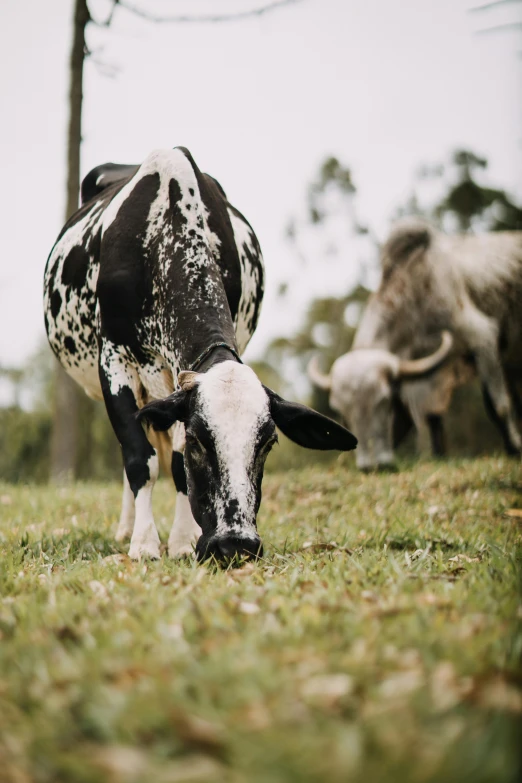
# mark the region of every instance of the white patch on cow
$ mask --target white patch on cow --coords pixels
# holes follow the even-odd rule
[[[159,545],[160,541],[154,521],[152,506],[152,493],[159,471],[159,464],[158,457],[154,453],[147,462],[150,478],[138,492],[135,498],[135,522],[129,550],[130,558],[136,560],[143,558],[159,559],[160,555]]]
[[[62,278],[65,261],[74,248],[86,248],[89,236],[94,236],[99,228],[103,213],[103,204],[97,200],[91,207],[87,214],[68,229],[54,246],[48,260],[45,273],[44,296],[44,307],[47,317],[49,342],[68,373],[92,397],[99,400],[101,392],[97,368],[97,359],[98,353],[95,332],[96,323],[93,314],[93,308],[99,269],[99,263],[90,256],[90,262],[85,282],[80,290],[64,284]],[[57,314],[53,316],[52,299],[53,294],[59,298],[61,304]],[[64,341],[68,336],[74,341],[75,352],[69,352]]]
[[[228,211],[240,260],[242,289],[236,320],[236,338],[240,353],[244,351],[252,335],[253,329],[252,319],[254,315],[256,301],[258,300],[261,281],[259,277],[259,269],[251,265],[248,254],[256,258],[260,257],[251,229],[246,222],[238,217],[232,210]]]
[[[101,343],[100,360],[100,365],[109,381],[110,393],[115,396],[124,388],[127,387],[131,389],[137,402],[140,396],[140,387],[138,374],[133,362],[127,350],[124,346],[116,346],[104,338]]]
[[[123,490],[121,514],[116,535],[116,541],[120,542],[131,538],[133,532],[135,519],[135,501],[134,496],[129,484],[125,471],[123,473]]]
[[[220,498],[216,500],[217,521],[216,536],[228,535],[232,532],[240,536],[257,536],[254,524],[255,489],[249,473],[253,460],[260,425],[269,418],[269,399],[255,373],[247,366],[231,361],[226,361],[213,367],[199,377],[198,388],[202,417],[213,434],[216,451],[226,485]],[[225,521],[225,507],[227,498],[238,502],[237,523],[232,527]]]
[[[168,542],[168,553],[170,557],[177,558],[194,554],[195,546],[202,532],[200,527],[193,517],[188,498],[185,494],[178,492],[176,500],[175,516]]]
[[[138,367],[138,372],[141,383],[146,391],[148,399],[161,399],[170,395],[174,390],[174,382],[172,372],[162,359],[158,356],[147,365]]]

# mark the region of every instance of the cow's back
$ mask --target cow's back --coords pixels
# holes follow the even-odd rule
[[[46,269],[44,289],[45,321],[51,347],[69,374],[92,396],[100,397],[98,373],[98,350],[100,334],[99,299],[98,281],[104,278],[103,271],[109,262],[103,250],[103,238],[131,193],[139,212],[125,229],[125,236],[120,232],[116,240],[123,247],[132,245],[133,263],[143,269],[146,263],[143,240],[136,241],[136,222],[140,221],[150,231],[154,224],[154,198],[136,199],[136,188],[143,188],[144,173],[141,166],[135,175],[101,190],[93,199],[79,209],[63,229],[49,257]],[[263,292],[263,264],[258,242],[249,224],[228,202],[223,190],[213,178],[200,172],[187,150],[179,149],[157,153],[169,160],[181,156],[188,160],[197,178],[203,213],[206,217],[205,231],[212,256],[217,266],[235,328],[240,351],[244,350],[256,326]],[[134,293],[138,295],[137,310],[154,307],[154,280],[150,280],[150,273],[141,276],[139,285],[134,284]]]

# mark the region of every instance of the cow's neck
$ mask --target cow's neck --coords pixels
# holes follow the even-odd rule
[[[167,339],[166,343],[175,356],[178,369],[189,369],[209,347],[217,343],[223,343],[237,352],[236,335],[222,279],[218,267],[209,253],[197,270],[187,271],[186,266],[191,256],[175,258],[169,270],[166,286],[168,290],[167,305],[163,310],[161,318],[163,325],[162,330]],[[179,285],[179,279],[191,280],[188,292]],[[224,349],[227,358],[232,358],[232,354]]]
[[[203,373],[207,371],[212,367],[225,361],[239,361],[236,354],[236,350],[231,351],[223,347],[217,347],[201,361],[196,368],[197,372]]]

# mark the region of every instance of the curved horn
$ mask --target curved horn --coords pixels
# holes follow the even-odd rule
[[[409,360],[400,360],[398,372],[399,377],[413,377],[427,374],[436,369],[443,363],[448,356],[453,346],[453,338],[450,332],[443,330],[441,345],[436,351],[428,356],[419,359]]]
[[[318,362],[319,357],[316,353],[311,359],[307,367],[307,375],[315,386],[326,391],[331,391],[331,380],[330,375],[323,375],[319,369]]]

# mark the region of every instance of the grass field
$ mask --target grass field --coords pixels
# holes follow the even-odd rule
[[[113,539],[119,507],[119,485],[80,485],[61,490],[42,487],[0,487],[0,777],[1,783],[99,783],[201,783],[221,781],[286,783],[290,781],[486,783],[515,783],[520,776],[522,611],[520,569],[522,534],[522,483],[519,464],[498,458],[441,464],[423,462],[396,475],[362,476],[339,464],[266,477],[259,526],[267,550],[263,562],[228,571],[167,560],[147,564],[131,562]],[[164,541],[173,512],[174,494],[168,482],[159,482],[155,498],[156,518]]]

